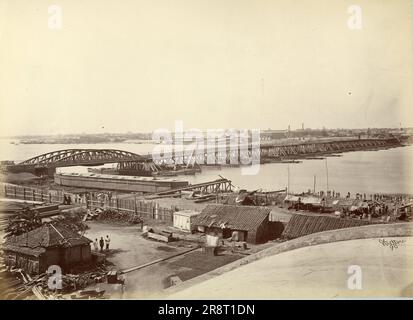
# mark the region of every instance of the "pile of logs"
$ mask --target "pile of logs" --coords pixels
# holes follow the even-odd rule
[[[16,236],[28,232],[41,226],[42,222],[39,213],[34,210],[30,210],[27,206],[27,208],[22,209],[19,213],[14,216],[10,217],[8,223],[7,227],[5,229],[5,238],[15,235]]]
[[[104,221],[121,222],[133,224],[137,224],[142,222],[142,218],[138,215],[133,212],[118,212],[117,210],[111,209],[103,209],[105,210],[97,209],[101,211],[96,215],[97,220]]]
[[[24,209],[16,214],[16,215],[9,217],[6,222],[5,218],[0,219],[0,225],[1,229],[4,229],[5,238],[12,236],[17,236],[35,229],[41,227],[44,223],[39,215],[36,211],[28,209]],[[76,232],[81,231],[85,231],[89,227],[84,223],[83,223],[80,217],[76,215],[66,214],[51,218],[51,220],[55,226],[62,226],[66,228],[70,229]]]
[[[67,216],[60,216],[52,219],[53,224],[56,226],[61,226],[65,228],[70,229],[76,232],[83,231],[87,230],[89,227],[79,218]]]

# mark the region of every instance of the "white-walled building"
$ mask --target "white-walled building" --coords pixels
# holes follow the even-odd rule
[[[173,226],[178,229],[185,231],[191,232],[191,231],[195,230],[195,228],[192,224],[193,218],[199,215],[199,212],[191,210],[182,210],[184,211],[180,211],[174,212],[173,217]]]

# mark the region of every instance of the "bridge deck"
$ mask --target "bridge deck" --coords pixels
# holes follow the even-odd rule
[[[216,159],[215,163],[231,163],[235,159],[239,164],[240,153],[238,149],[234,151],[226,145],[224,150],[212,149],[198,150],[190,156],[180,153],[167,153],[154,159],[152,155],[141,155],[125,151],[113,149],[72,149],[60,150],[40,155],[14,165],[7,165],[6,170],[13,172],[32,172],[36,174],[48,174],[53,173],[55,168],[60,167],[98,165],[109,163],[136,162],[142,163],[154,161],[158,164],[163,163],[172,163],[181,164],[192,163],[195,159],[199,165],[206,163],[208,159]],[[401,146],[402,144],[397,138],[375,139],[354,139],[332,138],[326,138],[317,140],[301,141],[301,140],[273,142],[264,142],[258,146],[254,145],[243,146],[249,158],[255,152],[262,158],[280,158],[284,159],[293,158],[297,156],[316,154],[327,154],[359,150],[381,149],[385,148]]]

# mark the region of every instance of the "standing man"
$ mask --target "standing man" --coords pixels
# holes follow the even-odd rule
[[[109,250],[110,240],[109,236],[107,235],[105,240],[106,246],[106,251],[108,251]]]
[[[100,246],[100,250],[102,253],[104,246],[104,240],[102,236],[99,242]]]
[[[94,250],[97,251],[98,251],[98,239],[96,238],[93,242]]]

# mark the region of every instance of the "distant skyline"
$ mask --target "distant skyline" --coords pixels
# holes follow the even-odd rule
[[[52,2],[44,0],[0,0],[0,136],[97,133],[151,132],[158,128],[174,129],[175,120],[182,120],[185,128],[246,128],[298,129],[303,121],[306,128],[323,128],[413,127],[413,2],[409,0],[335,0],[304,0],[299,2],[287,0],[180,0],[136,1],[60,0]],[[351,15],[347,10],[353,3],[361,7],[362,29],[350,30],[347,24]],[[56,30],[48,28],[50,4],[58,5],[62,13],[61,29]]]
[[[131,131],[124,132],[118,131],[120,132],[105,132],[101,133],[83,132],[76,132],[60,134],[28,134],[18,135],[0,136],[0,138],[20,138],[29,137],[27,138],[36,137],[57,137],[72,136],[95,135],[124,135],[147,134],[151,134],[154,132],[129,132]],[[370,129],[375,130],[383,130],[387,129],[391,130],[395,130],[402,129],[399,127],[370,127],[366,128],[324,128],[328,131],[341,130],[365,130]],[[268,130],[281,131],[287,131],[289,128],[258,128],[263,132]],[[323,128],[305,128],[305,130],[322,130]],[[403,127],[402,130],[413,130],[413,127]],[[291,131],[301,130],[301,128],[291,128]],[[224,129],[240,129],[238,128],[221,128]],[[184,130],[185,132],[190,130]],[[170,132],[174,133],[173,131]]]

